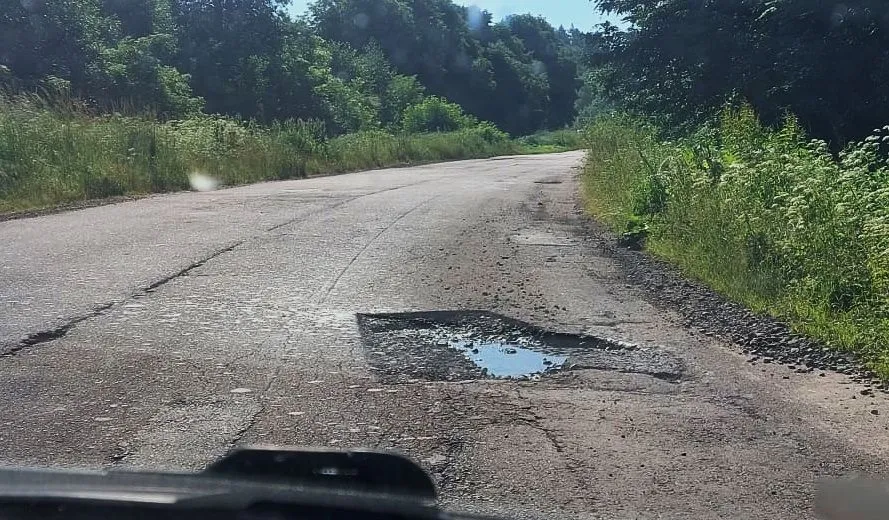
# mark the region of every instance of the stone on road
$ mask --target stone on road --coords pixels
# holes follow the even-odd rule
[[[433,474],[448,506],[524,517],[703,518],[797,518],[813,516],[813,491],[819,477],[855,474],[885,475],[889,441],[882,394],[864,394],[840,375],[801,374],[777,365],[750,365],[735,349],[683,327],[678,316],[648,304],[603,251],[611,239],[590,227],[582,212],[577,176],[582,153],[479,160],[256,185],[205,193],[184,193],[0,223],[0,418],[0,460],[17,464],[197,470],[238,444],[389,448],[407,453]],[[493,312],[516,330],[547,330],[547,346],[514,334],[507,356],[573,341],[582,347],[539,354],[558,361],[558,370],[516,379],[487,379],[471,357],[495,343],[478,339],[512,335],[507,324],[491,333],[460,321],[464,336],[447,339],[434,321],[414,328],[421,340],[387,341],[402,328],[383,326],[371,339],[358,328],[357,317],[468,310]],[[586,353],[582,338],[603,338]]]

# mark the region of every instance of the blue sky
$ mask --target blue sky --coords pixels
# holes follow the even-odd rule
[[[456,0],[465,5],[475,4],[480,8],[492,12],[496,21],[509,14],[531,13],[541,15],[548,19],[553,26],[563,25],[567,28],[573,25],[582,30],[588,31],[593,29],[594,25],[606,20],[598,14],[589,0]],[[293,0],[289,10],[294,14],[302,14],[311,0]]]

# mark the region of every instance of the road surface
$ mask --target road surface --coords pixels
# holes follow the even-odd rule
[[[814,482],[821,476],[855,474],[884,475],[889,452],[885,398],[858,396],[858,388],[837,374],[798,374],[779,366],[751,366],[734,348],[687,329],[672,312],[649,305],[602,250],[609,238],[592,231],[581,214],[577,176],[581,153],[509,157],[255,185],[206,193],[184,193],[0,223],[0,432],[0,460],[11,463],[197,469],[237,444],[269,444],[393,448],[417,458],[435,476],[447,504],[472,510],[592,518],[803,518],[811,516]],[[356,313],[484,309],[557,332],[589,334],[636,344],[675,361],[673,378],[634,370],[579,368],[528,380],[381,377],[381,368],[398,373],[400,360],[388,364],[358,333]]]

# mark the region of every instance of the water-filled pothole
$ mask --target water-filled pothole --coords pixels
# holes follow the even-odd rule
[[[450,340],[449,347],[461,353],[469,360],[482,370],[486,375],[497,378],[518,378],[527,377],[553,370],[559,370],[567,360],[567,357],[551,354],[523,346],[519,343],[497,340],[480,341],[464,340]]]
[[[682,377],[682,363],[674,356],[659,348],[647,348],[599,337],[551,332],[523,322],[485,311],[438,311],[432,312],[385,314],[358,314],[358,323],[366,349],[368,362],[384,382],[395,383],[415,380],[452,381],[485,378],[516,379],[537,377],[562,370],[584,368],[646,374],[669,381],[676,381]]]

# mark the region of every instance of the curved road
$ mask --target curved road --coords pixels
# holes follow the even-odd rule
[[[889,454],[885,398],[859,396],[858,388],[837,374],[798,374],[778,366],[752,366],[733,349],[683,327],[678,317],[647,304],[602,250],[608,238],[591,231],[581,214],[576,175],[582,153],[510,157],[263,184],[206,193],[181,193],[0,224],[0,460],[12,463],[197,469],[239,443],[395,448],[419,459],[436,478],[449,505],[483,511],[593,518],[804,518],[812,516],[812,493],[818,477],[859,473],[884,476]],[[356,325],[356,313],[450,310],[485,309],[559,332],[592,334],[637,344],[676,361],[671,378],[650,371],[588,366],[524,381],[440,378],[382,378],[402,366],[364,343]]]

